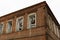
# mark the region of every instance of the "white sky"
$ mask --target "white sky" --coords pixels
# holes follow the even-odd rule
[[[45,1],[47,2],[51,9],[58,21],[60,24],[60,1],[58,0],[0,0],[0,16],[3,16],[12,12],[25,8],[38,3]]]

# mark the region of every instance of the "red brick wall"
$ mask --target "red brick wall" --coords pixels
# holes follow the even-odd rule
[[[0,37],[0,40],[6,40],[10,39],[19,40],[46,40],[46,36],[45,33],[46,35],[45,22],[45,13],[44,6],[45,8],[44,4],[45,6],[44,2],[43,4],[33,7],[30,8],[23,11],[14,12],[14,14],[11,14],[7,16],[0,18],[0,22],[4,22],[4,29],[3,33]],[[32,30],[27,29],[27,17],[29,13],[33,13],[34,11],[36,14],[36,27],[31,29]],[[18,32],[16,32],[16,18],[21,17],[19,16],[24,16],[24,29],[22,31]],[[13,21],[12,32],[10,33],[6,33],[7,26],[6,25],[8,20],[9,20],[12,19]]]

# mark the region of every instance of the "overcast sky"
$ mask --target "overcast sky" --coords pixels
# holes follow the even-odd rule
[[[60,24],[60,1],[58,0],[0,0],[0,16],[3,16],[12,12],[25,8],[30,6],[41,2],[46,1],[49,6],[57,19]]]

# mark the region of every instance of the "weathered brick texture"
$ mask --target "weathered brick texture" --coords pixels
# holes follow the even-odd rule
[[[4,29],[3,29],[3,33],[0,35],[0,40],[54,40],[55,39],[58,40],[58,38],[55,35],[54,33],[51,33],[51,31],[50,30],[48,30],[48,27],[46,21],[47,19],[46,18],[48,17],[46,16],[48,13],[47,13],[47,7],[46,6],[48,6],[45,1],[36,5],[12,13],[4,16],[0,17],[0,24],[1,22],[4,22]],[[27,25],[28,25],[27,23],[29,22],[27,20],[28,20],[28,16],[30,13],[36,13],[36,27],[31,29],[27,29],[28,26]],[[16,20],[18,17],[23,16],[24,17],[24,26],[22,31],[19,31],[18,32],[16,31]],[[11,33],[6,33],[6,30],[7,30],[7,25],[6,26],[8,20],[11,20],[12,19],[13,20],[12,31]],[[54,18],[53,15],[52,16]],[[49,15],[51,15],[49,14]],[[49,36],[49,35],[51,35]],[[52,14],[52,13],[51,14]],[[50,37],[51,36],[51,37]]]

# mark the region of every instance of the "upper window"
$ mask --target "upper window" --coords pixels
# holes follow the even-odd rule
[[[8,33],[12,32],[12,20],[9,20],[7,23],[7,31]]]
[[[3,23],[0,23],[0,35],[3,31]]]
[[[59,31],[57,27],[57,35],[59,38]]]
[[[32,13],[28,15],[28,28],[36,27],[36,13]]]
[[[17,27],[16,25],[16,30],[19,31],[23,30],[23,16],[18,18],[17,19],[17,25],[16,23]]]

